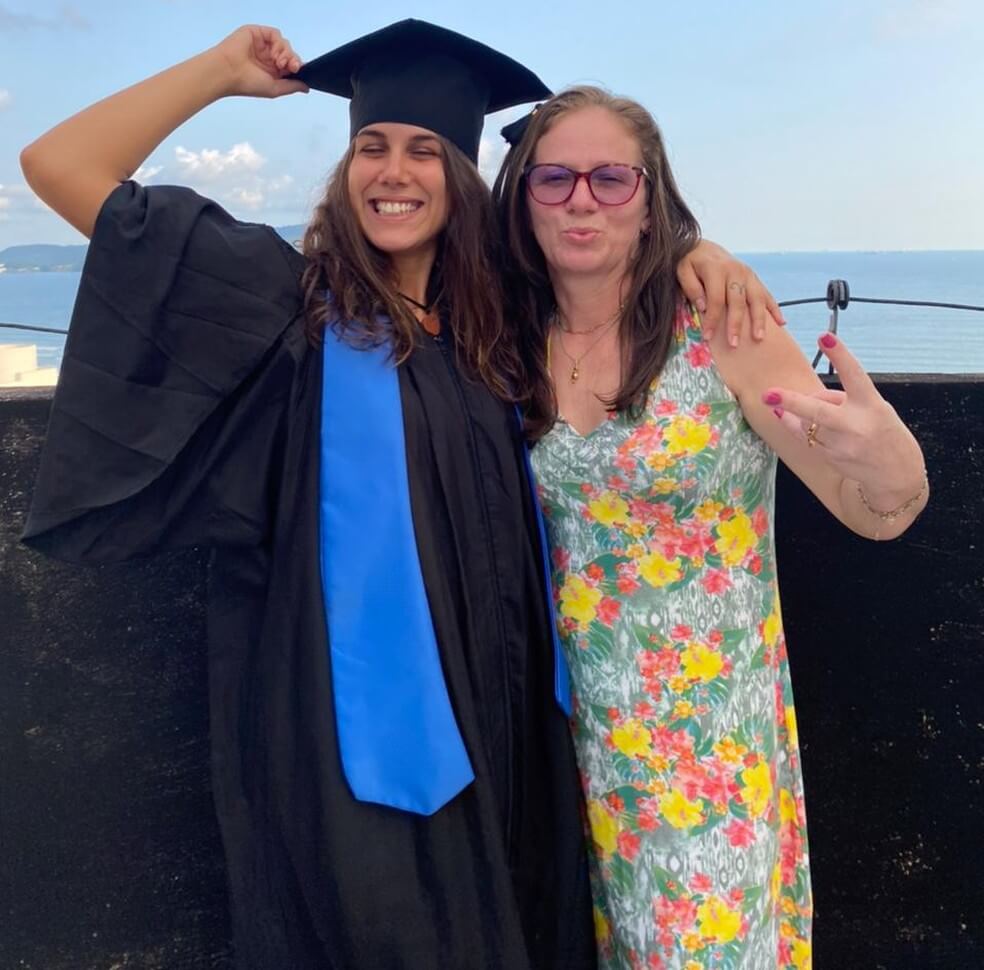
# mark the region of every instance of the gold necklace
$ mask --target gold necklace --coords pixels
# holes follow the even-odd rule
[[[595,332],[611,324],[611,319],[609,318],[596,325],[583,330],[574,330],[565,325],[566,319],[558,307],[554,312],[554,318],[559,329],[565,333],[573,335],[586,335]],[[624,305],[620,304],[616,314],[617,316],[624,309]]]
[[[572,365],[569,379],[571,384],[576,383],[580,375],[580,363],[600,342],[607,333],[621,318],[622,309],[621,306],[612,318],[602,325],[604,328],[597,338],[577,357],[570,354],[565,345],[563,339],[564,331],[557,320],[559,343],[562,351]]]

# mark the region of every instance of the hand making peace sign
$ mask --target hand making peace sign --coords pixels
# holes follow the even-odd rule
[[[891,509],[920,490],[924,475],[922,454],[917,441],[893,408],[880,394],[868,374],[842,341],[830,332],[819,337],[818,345],[834,366],[844,390],[821,389],[812,394],[771,386],[763,395],[763,402],[770,406],[789,433],[805,441],[817,457],[821,457],[844,477],[861,483],[867,497],[876,508]]]

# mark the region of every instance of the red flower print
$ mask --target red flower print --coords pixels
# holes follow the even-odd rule
[[[691,891],[697,893],[707,893],[711,891],[712,887],[712,881],[708,875],[701,873],[697,873],[691,879],[689,885]]]
[[[555,547],[552,552],[552,556],[555,568],[562,571],[566,571],[570,563],[570,551],[560,547]]]
[[[659,804],[658,799],[652,798],[642,798],[637,801],[636,806],[638,814],[638,827],[643,830],[648,831],[652,831],[658,828],[662,824],[659,815]]]
[[[691,366],[697,368],[703,368],[709,366],[712,361],[711,352],[704,342],[692,344],[686,353],[686,357]]]
[[[659,680],[651,679],[645,679],[643,683],[645,692],[651,696],[653,700],[659,700],[662,695],[663,685]]]
[[[639,836],[629,832],[624,831],[619,834],[617,839],[618,851],[627,861],[632,862],[638,854],[641,843]]]
[[[670,636],[674,641],[683,641],[691,639],[694,636],[691,627],[682,624],[678,624],[671,629]]]
[[[620,614],[621,606],[620,602],[610,597],[603,597],[596,607],[596,614],[599,620],[606,626],[611,627]]]
[[[677,413],[677,404],[673,401],[665,399],[660,399],[655,406],[655,413],[660,416],[671,415]]]
[[[617,814],[624,812],[625,806],[624,801],[621,796],[614,792],[611,792],[605,796],[605,800],[612,810]]]
[[[614,460],[613,463],[618,469],[628,475],[631,475],[635,470],[635,460],[630,454],[619,453]]]
[[[666,966],[665,962],[662,957],[655,953],[650,953],[647,959],[647,966],[648,970],[665,970]]]
[[[648,702],[638,702],[633,709],[634,717],[646,719],[655,717],[657,712]]]
[[[785,937],[780,937],[777,957],[780,965],[784,967],[792,964],[792,960],[791,945],[789,939]]]
[[[589,579],[596,583],[604,579],[604,571],[601,567],[594,563],[590,564],[585,571]]]
[[[732,905],[737,906],[741,904],[744,900],[744,892],[741,888],[737,887],[731,890],[728,894],[728,898]]]
[[[756,534],[761,537],[765,534],[768,528],[768,518],[763,506],[758,506],[754,512],[751,518],[752,527]]]
[[[620,710],[616,707],[610,707],[607,711],[608,718],[612,721],[616,721],[620,719],[621,715]]]
[[[707,642],[711,645],[716,647],[722,643],[724,639],[723,635],[720,630],[711,630],[707,637]]]
[[[725,570],[717,569],[711,569],[701,580],[702,585],[707,593],[713,595],[721,595],[733,586],[729,575]]]
[[[756,839],[754,831],[754,827],[750,821],[746,820],[735,819],[723,830],[729,841],[730,845],[737,848],[746,848],[755,843]]]
[[[608,480],[606,487],[611,490],[618,491],[623,491],[630,488],[630,484],[620,477],[612,475]]]
[[[757,554],[753,554],[746,560],[746,568],[754,575],[758,575],[761,573],[762,565],[762,558]]]
[[[635,579],[629,576],[620,576],[616,581],[616,586],[619,592],[628,597],[641,589],[641,584]]]

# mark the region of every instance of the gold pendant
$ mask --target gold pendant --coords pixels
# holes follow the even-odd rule
[[[579,376],[579,372],[577,364],[574,364],[573,368],[570,375],[570,383],[573,384],[577,381]]]

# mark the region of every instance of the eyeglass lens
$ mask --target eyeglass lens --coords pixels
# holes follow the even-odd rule
[[[600,166],[587,173],[578,173],[565,166],[542,164],[531,167],[528,174],[529,187],[534,199],[544,204],[557,204],[567,201],[573,194],[576,182],[581,177],[586,177],[592,194],[599,203],[613,205],[623,204],[631,198],[637,187],[640,176],[633,167],[626,165],[610,165]]]

